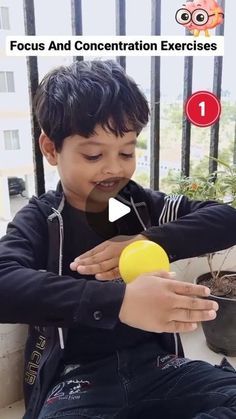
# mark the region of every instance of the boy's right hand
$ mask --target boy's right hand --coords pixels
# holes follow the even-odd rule
[[[194,330],[197,326],[198,322],[209,320],[213,320],[216,316],[216,312],[219,308],[217,302],[197,297],[207,297],[210,293],[210,289],[204,286],[192,284],[171,279],[170,273],[153,272],[140,275],[132,282],[127,285],[119,316],[120,321],[132,327],[151,332],[161,333],[164,332],[189,332]]]

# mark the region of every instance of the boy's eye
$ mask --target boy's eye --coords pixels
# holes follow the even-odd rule
[[[84,155],[84,158],[88,160],[93,161],[98,160],[100,156],[101,158],[102,154],[98,154],[100,155],[89,156],[91,155]],[[131,154],[121,153],[122,157],[127,158],[133,158],[134,156],[134,155],[132,152]]]
[[[132,152],[131,154],[121,153],[122,156],[126,158],[130,158],[134,157],[134,155]]]
[[[96,160],[102,155],[100,154],[98,155],[91,156],[87,155],[84,155],[84,157],[88,160]]]

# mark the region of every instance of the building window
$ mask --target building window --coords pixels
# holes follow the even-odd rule
[[[6,71],[7,72],[0,71],[0,92],[15,92],[14,78],[14,74],[15,73]]]
[[[9,8],[7,7],[0,7],[0,29],[6,29],[6,30],[10,29],[9,16]]]
[[[4,149],[7,150],[18,150],[20,149],[19,132],[18,130],[5,130],[4,132],[3,130],[4,140]]]

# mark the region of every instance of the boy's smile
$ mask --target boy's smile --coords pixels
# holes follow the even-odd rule
[[[110,131],[103,129],[99,124],[95,128],[95,134],[88,138],[76,134],[65,138],[62,148],[60,152],[56,151],[53,143],[45,134],[41,134],[40,141],[40,146],[43,153],[51,165],[58,165],[58,170],[65,195],[67,200],[72,206],[85,211],[97,212],[107,206],[109,198],[116,196],[121,189],[126,185],[133,174],[136,166],[135,153],[135,149],[137,133],[134,130],[124,134],[123,137],[117,136]]]
[[[94,182],[94,186],[98,189],[105,192],[111,192],[116,189],[119,185],[122,179],[123,178],[107,178],[102,181],[96,182]]]

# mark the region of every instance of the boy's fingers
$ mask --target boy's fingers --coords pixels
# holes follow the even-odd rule
[[[114,279],[121,278],[121,275],[118,267],[112,270],[105,272],[101,274],[97,274],[96,277],[98,279],[104,280],[102,279],[110,280]],[[177,273],[173,272],[159,271],[158,274],[159,277],[170,279],[175,277]],[[148,273],[144,275],[150,275],[150,273]],[[117,263],[118,265],[118,261],[117,259]]]
[[[73,271],[76,271],[77,269],[78,263],[74,261],[72,262],[71,262],[69,266],[71,267],[69,268]]]
[[[117,257],[113,259],[105,260],[105,261],[92,265],[85,266],[83,265],[79,265],[76,270],[81,273],[88,274],[97,274],[109,271],[117,267],[119,262]]]
[[[160,270],[161,271],[146,272],[142,273],[142,275],[149,276],[156,276],[160,278],[173,279],[176,277],[176,273],[175,272],[171,272]]]
[[[104,272],[100,274],[97,274],[95,275],[96,279],[101,280],[110,280],[119,279],[121,277],[120,272],[118,267],[106,272]]]
[[[85,258],[85,254],[76,258],[75,258],[73,262],[71,262],[70,267],[72,270],[76,270],[78,265],[92,265],[100,262],[109,258],[109,256],[105,254],[103,250],[101,253],[97,253],[93,255],[87,256]]]
[[[91,251],[85,253],[75,258],[73,262],[70,262],[73,264],[72,267],[77,267],[75,266],[79,264],[84,265],[88,265],[98,263],[108,259],[111,259],[117,255],[117,251],[115,251],[113,247],[111,245],[103,248],[95,248]]]
[[[77,263],[83,265],[88,265],[93,264],[100,263],[109,259],[111,259],[116,256],[114,254],[114,253],[111,248],[107,248],[101,251],[100,251],[93,255],[91,255],[88,257],[80,259],[80,258],[81,257],[77,258]]]
[[[179,296],[175,296],[174,306],[176,309],[180,308],[184,309],[199,310],[217,310],[219,309],[219,305],[215,301],[199,298],[194,297],[190,297],[178,295]]]
[[[159,277],[169,279],[175,279],[176,277],[176,272],[160,271],[159,272]]]
[[[205,297],[210,295],[210,290],[208,287],[201,285],[197,285],[183,282],[177,281],[172,281],[171,283],[170,281],[170,286],[171,290],[175,292],[176,294],[185,295],[191,295],[201,297]]]
[[[212,320],[216,318],[216,311],[214,310],[198,310],[182,309],[178,309],[172,314],[173,316],[173,320],[183,322],[189,322],[191,323],[196,322],[207,321]]]

